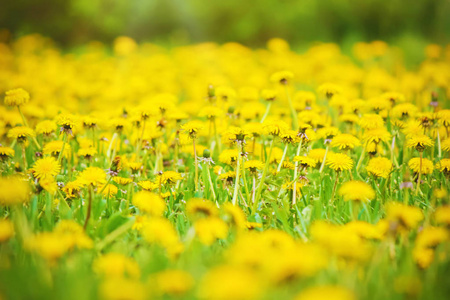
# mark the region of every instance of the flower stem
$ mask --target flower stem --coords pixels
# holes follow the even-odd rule
[[[198,187],[198,160],[197,156],[196,149],[195,139],[193,139],[193,149],[194,153],[195,167],[195,191],[197,191]]]
[[[326,147],[326,149],[322,162],[320,169],[319,173],[320,172],[321,174],[323,170],[325,165],[327,155],[329,148],[328,144]]]
[[[292,204],[295,205],[296,203],[296,197],[297,197],[296,193],[297,181],[298,165],[298,161],[295,162],[294,173],[294,180],[293,195]],[[302,145],[303,139],[301,139],[298,146],[296,154],[296,156],[300,156],[301,149]]]
[[[255,201],[253,205],[253,212],[255,213],[258,206],[258,203],[260,199],[261,193],[263,187],[267,172],[269,167],[270,159],[272,153],[275,137],[271,142],[269,152],[266,158],[266,163],[263,172],[261,180],[258,186],[257,192],[255,197]]]
[[[266,110],[260,122],[261,123],[263,123],[267,117],[270,111],[272,103],[272,101],[269,101],[267,106],[266,109]]]
[[[28,123],[26,119],[21,110],[20,105],[18,105],[18,110],[23,122],[26,127],[29,127]],[[41,147],[36,139],[37,138],[33,136],[32,139],[39,151],[41,148]]]
[[[285,146],[282,157],[279,164],[277,169],[277,173],[280,172],[282,165],[283,162],[285,158],[287,151],[289,143],[288,145],[288,142]]]
[[[236,173],[236,177],[234,191],[232,200],[232,204],[235,205],[236,205],[240,183],[240,166],[242,158],[241,153],[239,152],[237,160]]]
[[[421,175],[422,171],[422,165],[423,153],[422,151],[418,152],[420,153],[419,164],[419,170],[417,182],[416,187],[415,195],[417,196],[420,188]]]
[[[93,192],[92,185],[89,185],[89,189],[88,187],[89,192],[88,205],[87,213],[85,221],[83,228],[85,230],[86,230],[88,222],[89,222],[91,216]]]
[[[63,155],[63,150],[64,152],[65,144],[67,139],[67,135],[64,131],[63,136],[63,142],[61,150],[58,155],[58,157],[57,161],[61,164],[62,159]]]

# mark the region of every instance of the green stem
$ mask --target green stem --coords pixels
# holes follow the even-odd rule
[[[322,162],[320,169],[319,173],[320,172],[321,174],[324,168],[327,156],[327,155],[329,148],[329,144],[328,146],[327,144],[326,149]]]
[[[285,158],[287,151],[289,143],[288,145],[288,142],[285,146],[282,157],[279,164],[277,169],[277,173],[279,173],[281,170],[282,164]]]
[[[418,152],[420,153],[419,164],[419,171],[416,187],[415,195],[417,196],[420,188],[421,175],[422,171],[422,166],[423,152],[421,151],[422,152]]]
[[[295,205],[296,203],[296,196],[297,198],[296,191],[297,182],[298,166],[298,161],[295,162],[294,173],[294,180],[295,180],[293,184],[294,184],[293,191],[293,195],[292,204]],[[302,144],[303,143],[303,139],[300,139],[300,141],[296,152],[296,156],[300,156]]]
[[[273,101],[269,101],[267,106],[266,109],[266,110],[260,122],[261,123],[263,123],[269,114],[271,108],[272,102]]]
[[[195,139],[193,139],[193,149],[194,153],[195,167],[195,189],[193,190],[197,191],[198,187],[198,160],[197,156],[196,149]]]
[[[88,204],[87,213],[85,221],[83,228],[86,231],[87,226],[90,219],[91,215],[93,196],[93,192],[92,185],[89,185],[88,191],[89,193]]]
[[[260,199],[261,193],[263,187],[267,172],[269,167],[270,159],[272,153],[275,137],[274,137],[271,142],[269,152],[266,158],[266,163],[263,172],[261,180],[258,186],[257,192],[255,197],[255,201],[253,205],[253,213],[255,213]]]
[[[63,142],[61,150],[58,155],[57,161],[61,164],[62,159],[65,146],[65,144],[67,139],[67,135],[64,131],[63,133]]]
[[[240,167],[242,158],[240,149],[239,151],[237,161],[236,171],[236,175],[235,186],[232,200],[232,204],[235,205],[236,205],[240,183]]]

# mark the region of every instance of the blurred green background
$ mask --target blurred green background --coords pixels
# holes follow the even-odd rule
[[[1,0],[0,19],[0,28],[7,28],[16,37],[30,33],[39,33],[51,37],[61,46],[73,46],[93,40],[111,42],[116,36],[125,35],[132,37],[139,41],[149,41],[172,45],[177,45],[205,41],[214,41],[218,42],[237,41],[249,46],[262,46],[270,37],[280,37],[286,39],[295,46],[313,41],[336,42],[343,44],[358,41],[384,40],[390,42],[400,43],[409,41],[432,42],[443,44],[449,42],[450,24],[450,0],[224,0],[220,1],[190,0]]]

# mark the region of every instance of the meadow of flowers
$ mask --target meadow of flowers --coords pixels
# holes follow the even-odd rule
[[[0,299],[328,299],[445,299],[450,293],[449,231],[450,227],[449,185],[450,171],[450,47],[430,45],[423,49],[426,58],[420,65],[407,68],[401,51],[381,41],[355,44],[351,55],[343,54],[337,44],[316,44],[303,53],[293,52],[286,41],[272,38],[265,49],[250,49],[236,43],[223,44],[205,43],[168,49],[154,44],[138,44],[128,37],[117,37],[112,48],[93,42],[71,53],[62,52],[47,39],[34,34],[0,46],[0,90],[3,102],[0,107]]]

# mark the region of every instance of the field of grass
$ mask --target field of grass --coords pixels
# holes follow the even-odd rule
[[[381,41],[354,44],[352,53],[344,54],[336,44],[315,44],[302,54],[291,50],[287,41],[272,38],[264,49],[251,49],[236,43],[206,43],[169,48],[147,43],[139,44],[127,37],[118,37],[111,48],[94,41],[75,53],[60,51],[50,40],[34,34],[0,46],[0,91],[4,100],[0,107],[0,299],[297,299],[446,299],[450,293],[449,195],[450,163],[450,48],[431,44],[422,50],[426,59],[411,67],[402,51]]]

